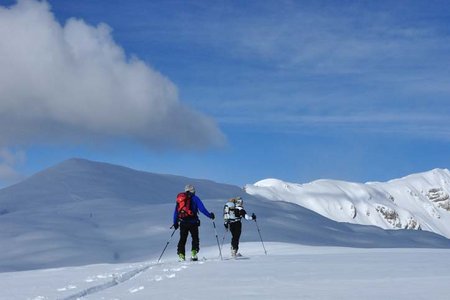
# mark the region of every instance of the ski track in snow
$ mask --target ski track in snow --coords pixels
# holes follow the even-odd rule
[[[130,280],[155,267],[164,266],[167,264],[154,262],[156,263],[150,263],[133,269],[121,274],[105,274],[88,277],[85,281],[89,283],[94,282],[100,279],[111,278],[111,280],[101,284],[95,285],[68,296],[56,299],[58,300],[76,300],[99,292],[113,287]],[[162,270],[162,273],[158,273],[152,276],[149,280],[149,282],[158,282],[167,279],[172,279],[176,277],[176,273],[185,270],[192,264],[203,264],[206,259],[195,262],[182,262],[176,264],[181,264],[180,266],[170,267],[170,265]],[[127,289],[131,295],[132,294],[139,292],[146,288],[143,286],[138,286]],[[58,292],[65,292],[69,290],[78,288],[74,285],[70,284],[62,288],[57,289]],[[32,299],[35,300],[43,300],[48,298],[42,296],[38,296]]]
[[[58,298],[58,300],[75,300],[101,291],[112,287],[120,284],[129,280],[153,267],[158,265],[158,263],[154,263],[152,264],[146,265],[136,268],[124,273],[120,274],[113,274],[107,277],[112,277],[112,279],[104,283],[93,286],[80,291],[74,294],[62,298]],[[92,278],[94,277],[89,277],[85,282],[92,282],[96,280]],[[66,289],[58,289],[58,291],[63,291]],[[97,276],[97,278],[101,278],[104,276]]]

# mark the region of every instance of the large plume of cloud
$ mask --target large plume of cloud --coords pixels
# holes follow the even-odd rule
[[[179,100],[176,86],[168,79],[137,58],[129,58],[121,47],[113,40],[110,28],[104,24],[93,27],[82,20],[71,18],[62,26],[55,18],[48,3],[31,0],[21,0],[15,5],[7,8],[0,6],[0,146],[7,146],[37,142],[60,142],[83,141],[87,139],[110,138],[118,137],[137,141],[151,147],[181,146],[195,148],[214,145],[222,145],[225,138],[212,119],[183,105]]]

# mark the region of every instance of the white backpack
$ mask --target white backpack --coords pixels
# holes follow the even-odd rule
[[[224,207],[224,221],[228,221],[230,222],[235,221],[240,219],[238,215],[239,214],[237,210],[234,202],[229,201],[229,202],[226,203]]]

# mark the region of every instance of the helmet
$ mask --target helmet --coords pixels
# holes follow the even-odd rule
[[[233,199],[235,199],[236,206],[243,206],[243,199],[241,197],[237,197]]]
[[[226,204],[226,206],[230,209],[234,209],[236,205],[235,204],[235,200],[234,198],[230,198]]]
[[[187,184],[189,185],[186,185],[184,190],[186,191],[184,192],[189,192],[193,194],[195,194],[195,189],[193,185]]]

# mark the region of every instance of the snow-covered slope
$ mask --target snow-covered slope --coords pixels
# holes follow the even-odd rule
[[[450,172],[446,169],[435,169],[428,172],[412,175],[384,183],[374,182],[364,184],[330,180],[320,180],[305,184],[290,183],[275,179],[266,179],[245,187],[246,192],[255,196],[261,196],[267,199],[286,201],[312,210],[335,221],[366,225],[372,225],[387,229],[420,229],[437,233],[450,238],[450,204],[449,200],[450,184]]]
[[[5,273],[0,273],[0,300],[77,300],[138,300],[161,299],[167,300],[192,299],[202,300],[219,299],[256,299],[260,300],[287,299],[332,300],[336,299],[355,300],[370,300],[389,299],[404,300],[419,299],[448,300],[450,292],[450,249],[361,249],[337,247],[318,247],[279,243],[266,243],[269,255],[262,253],[260,243],[242,243],[246,253],[245,259],[235,260],[221,260],[217,258],[217,247],[206,247],[203,252],[208,260],[196,262],[177,262],[175,257],[167,256],[160,265],[153,261],[145,261],[129,264],[103,264],[43,270]]]
[[[178,176],[142,172],[119,166],[80,159],[70,159],[32,176],[19,184],[0,190],[0,239],[2,243],[0,254],[0,271],[29,269],[103,262],[116,262],[142,259],[160,249],[172,223],[172,216],[175,195],[184,188],[185,183],[194,183],[201,197],[214,198],[219,197],[225,198],[229,195],[245,195],[240,188],[207,180],[194,179]]]
[[[2,243],[0,254],[0,272],[103,263],[133,262],[158,258],[170,235],[175,196],[188,183],[195,184],[198,194],[203,200],[208,210],[215,212],[219,219],[215,222],[220,240],[224,237],[225,232],[220,219],[222,209],[226,199],[239,195],[244,197],[247,211],[256,213],[264,241],[292,243],[296,244],[359,247],[417,247],[450,248],[450,240],[429,232],[403,230],[397,231],[388,231],[375,227],[336,222],[298,205],[285,202],[277,202],[248,195],[240,187],[178,176],[147,173],[109,164],[77,159],[71,159],[41,172],[16,185],[0,190],[0,239]],[[212,221],[201,215],[200,239],[202,248],[217,245]],[[260,238],[254,222],[249,221],[244,223],[241,242],[259,242]],[[175,258],[177,232],[165,255]],[[229,233],[224,240],[229,244]]]

